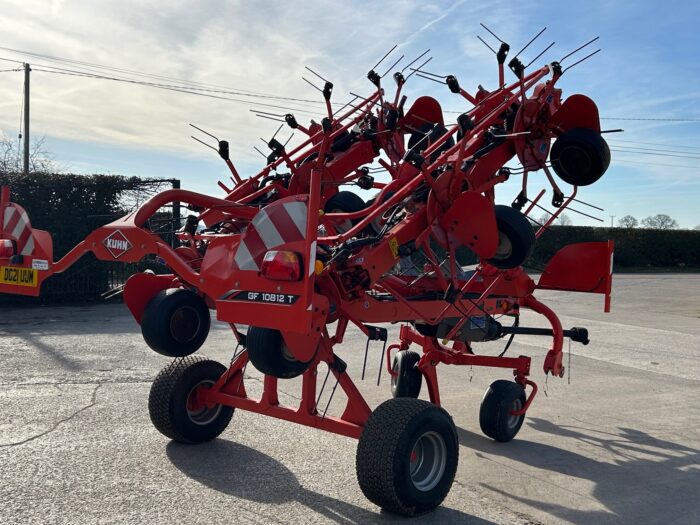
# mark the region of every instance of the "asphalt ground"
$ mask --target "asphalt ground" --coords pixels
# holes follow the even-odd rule
[[[221,437],[205,445],[187,446],[170,442],[152,427],[146,406],[151,380],[169,360],[147,349],[138,327],[122,304],[76,307],[2,308],[0,319],[0,523],[401,523],[407,519],[383,513],[363,497],[355,477],[355,440],[239,410]],[[637,275],[615,277],[612,314],[602,314],[602,296],[548,292],[538,296],[560,314],[565,327],[584,326],[590,329],[591,345],[571,344],[570,376],[545,380],[540,368],[549,343],[546,338],[517,336],[509,355],[533,355],[533,378],[541,388],[515,441],[499,444],[480,434],[477,412],[482,395],[492,380],[511,377],[508,370],[439,366],[442,400],[458,427],[461,457],[455,482],[442,507],[427,516],[411,519],[409,523],[524,524],[700,523],[700,275]],[[351,330],[339,351],[372,407],[390,397],[387,373],[376,388],[380,346],[371,346],[366,381],[359,381],[366,343],[358,330]],[[229,327],[217,323],[201,353],[226,363],[234,352]],[[280,401],[291,405],[298,401],[299,381],[280,381]],[[247,388],[252,395],[260,393],[260,375],[248,366]],[[476,346],[477,353],[497,354],[505,341]],[[328,412],[339,414],[344,404],[339,388]],[[536,315],[524,315],[520,325],[544,326]]]

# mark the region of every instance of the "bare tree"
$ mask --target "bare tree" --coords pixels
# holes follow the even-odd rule
[[[629,215],[626,215],[618,220],[618,227],[630,229],[635,228],[639,225],[639,221],[633,216]]]
[[[694,227],[694,230],[696,230],[700,231],[700,225],[698,225]]]
[[[678,228],[678,224],[676,220],[672,219],[669,215],[665,214],[657,214],[657,215],[644,218],[641,222],[642,226],[646,228],[666,230],[667,229],[674,229]]]
[[[569,216],[564,213],[562,213],[558,218],[558,224],[562,226],[571,226],[573,223]]]
[[[568,226],[572,225],[572,221],[564,212],[551,224],[555,225]],[[550,218],[552,214],[545,212],[536,220],[541,224],[545,224]]]
[[[45,148],[45,137],[40,137],[32,142],[30,150],[29,165],[30,172],[57,173],[64,171],[62,167],[56,162],[53,156]],[[0,137],[0,172],[5,173],[15,173],[23,171],[22,151],[19,143],[14,140],[3,133]]]

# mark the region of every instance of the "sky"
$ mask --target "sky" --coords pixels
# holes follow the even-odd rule
[[[130,176],[180,178],[184,188],[220,196],[217,180],[228,180],[228,169],[214,152],[191,139],[191,122],[230,142],[232,159],[243,177],[257,173],[265,164],[253,146],[264,148],[259,137],[270,137],[278,124],[255,116],[250,109],[286,113],[261,104],[283,105],[306,111],[295,112],[300,123],[316,114],[318,105],[222,94],[237,101],[190,95],[124,83],[37,71],[44,65],[75,68],[17,52],[29,52],[220,86],[225,89],[321,101],[320,94],[302,80],[310,67],[335,83],[334,100],[346,102],[350,91],[369,95],[373,89],[364,75],[393,44],[399,44],[392,57],[414,57],[429,48],[433,59],[425,69],[442,75],[454,74],[466,90],[473,92],[479,83],[489,90],[497,83],[495,56],[476,38],[480,35],[495,48],[498,44],[478,23],[483,22],[517,51],[544,26],[548,29],[521,57],[527,62],[554,40],[557,44],[531,67],[555,61],[596,35],[601,38],[589,48],[603,51],[565,73],[559,84],[564,96],[585,93],[599,105],[603,129],[623,128],[626,132],[606,135],[612,150],[611,166],[599,182],[579,190],[579,198],[605,209],[604,213],[578,206],[581,211],[592,211],[608,224],[627,214],[640,218],[661,213],[669,214],[685,229],[700,225],[700,44],[700,3],[643,0],[634,2],[521,0],[517,2],[442,1],[328,2],[309,0],[302,2],[152,0],[148,2],[128,0],[0,0],[0,58],[32,63],[31,136],[45,138],[45,147],[66,172],[123,174]],[[0,74],[0,131],[16,141],[20,123],[23,73],[3,70]],[[445,111],[467,111],[470,105],[445,87],[413,76],[404,90],[410,101],[423,94],[436,97]],[[497,202],[510,203],[520,189],[518,179],[497,187]],[[542,172],[531,176],[530,195],[546,184]],[[601,223],[567,211],[574,224],[596,225]],[[0,61],[0,70],[16,68],[17,63]],[[292,131],[280,131],[285,140]],[[445,113],[448,122],[456,113]],[[301,141],[300,133],[290,143]],[[680,121],[635,119],[676,119]]]

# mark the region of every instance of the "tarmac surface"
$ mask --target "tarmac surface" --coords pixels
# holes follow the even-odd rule
[[[125,306],[110,304],[80,307],[2,308],[0,319],[0,523],[338,523],[342,524],[403,523],[406,519],[381,512],[362,495],[355,477],[355,440],[238,410],[223,436],[205,445],[187,446],[170,442],[152,427],[146,406],[151,380],[169,359],[149,351]],[[584,326],[590,330],[591,345],[571,344],[570,377],[545,379],[540,369],[550,341],[546,338],[517,337],[508,355],[533,355],[533,378],[541,387],[518,436],[511,443],[499,444],[480,434],[477,411],[484,391],[493,380],[512,377],[509,370],[441,366],[439,372],[443,405],[455,419],[461,444],[459,466],[451,492],[439,510],[409,523],[520,524],[700,523],[700,275],[627,275],[615,277],[612,314],[602,313],[602,296],[548,292],[538,296],[560,314],[565,327]],[[359,382],[365,343],[358,330],[350,331],[338,353],[349,362],[349,371],[373,407],[391,396],[386,371],[376,388],[380,346],[371,346],[365,382]],[[216,323],[201,353],[226,363],[232,355],[233,341],[228,326]],[[280,381],[280,402],[293,405],[299,396],[299,381]],[[260,392],[260,374],[248,367],[246,385],[252,395]],[[475,346],[477,353],[497,355],[505,341]],[[536,315],[524,315],[520,326],[544,326]],[[342,395],[338,388],[329,413],[343,411]]]

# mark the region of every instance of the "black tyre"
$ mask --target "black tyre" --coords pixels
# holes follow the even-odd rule
[[[231,420],[234,409],[223,405],[206,406],[197,399],[197,390],[212,387],[226,370],[224,365],[200,356],[188,356],[174,361],[160,372],[153,383],[150,391],[148,403],[150,418],[156,429],[170,439],[183,443],[199,443],[211,440],[221,434]]]
[[[422,374],[416,365],[420,359],[420,355],[416,352],[409,350],[398,351],[393,361],[392,369],[397,375],[391,377],[391,391],[394,398],[404,397],[417,398],[420,392],[422,383]]]
[[[610,150],[608,144],[598,132],[587,128],[575,128],[564,133],[556,139],[551,149],[550,158],[552,167],[562,180],[576,186],[585,186],[596,182],[606,171],[610,163]]]
[[[210,315],[208,307],[202,298],[192,291],[179,288],[171,288],[160,292],[149,302],[144,311],[141,322],[141,328],[144,339],[148,346],[158,353],[171,357],[182,357],[192,354],[200,348],[208,336],[210,325]]]
[[[522,265],[529,258],[534,248],[535,240],[535,233],[528,219],[519,211],[509,206],[495,205],[495,211],[499,240],[497,251],[495,256],[486,261],[490,264],[501,269],[511,269]]]
[[[450,489],[455,476],[458,462],[458,439],[453,420],[445,410],[426,401],[408,398],[390,399],[378,406],[370,416],[359,440],[356,457],[356,472],[360,487],[366,497],[386,511],[409,516],[420,514],[433,510],[443,501]]]
[[[350,213],[359,211],[365,209],[366,205],[365,201],[358,195],[349,191],[340,191],[331,197],[325,204],[324,209],[324,213]],[[358,223],[361,219],[355,219],[336,224],[335,228],[338,233],[343,233],[351,229],[353,225]]]
[[[246,345],[249,359],[256,369],[267,375],[286,379],[296,377],[304,373],[313,361],[313,358],[306,362],[299,361],[289,352],[282,336],[278,330],[258,327],[250,327],[246,336]]]
[[[507,442],[513,439],[519,431],[524,421],[525,415],[514,415],[510,412],[519,410],[525,405],[526,397],[524,388],[516,382],[505,380],[497,380],[491,384],[484,396],[481,404],[479,418],[481,430],[487,436],[499,442]]]

